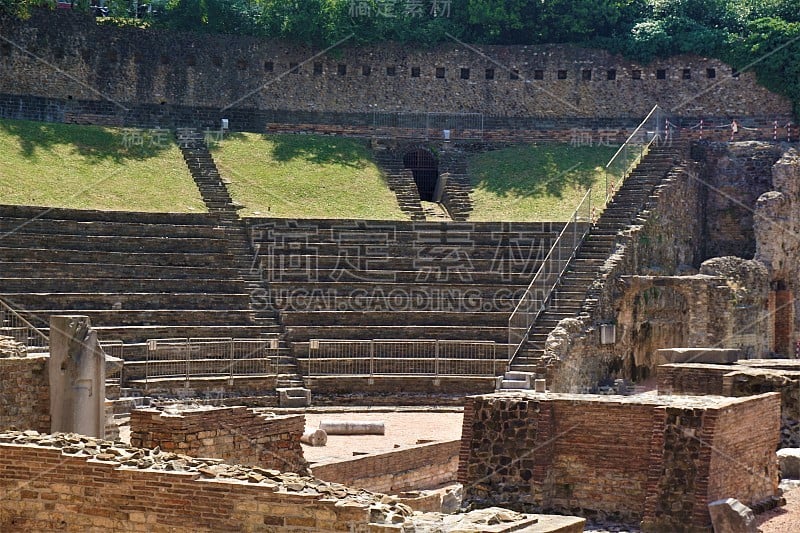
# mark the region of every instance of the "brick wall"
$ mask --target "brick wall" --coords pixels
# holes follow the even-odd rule
[[[776,410],[780,409],[781,397],[777,394],[771,394],[768,401],[743,403],[735,407],[722,408],[716,412],[716,426],[711,448],[710,478],[708,484],[708,495],[709,501],[725,498],[727,494],[739,494],[742,501],[756,502],[764,498],[765,494],[774,493],[779,477],[777,461],[772,460],[764,461],[764,456],[773,457],[772,451],[777,448],[780,434],[780,418],[775,416]],[[742,470],[739,465],[755,465],[762,464],[764,469]],[[758,428],[754,432],[749,428]]]
[[[0,358],[0,376],[2,376],[2,386],[0,386],[0,430],[12,428],[45,431],[50,431],[50,418],[48,364],[49,356],[36,356],[21,358]]]
[[[780,447],[800,447],[800,371],[794,370],[776,370],[752,368],[736,368],[722,377],[723,395],[738,397],[767,392],[778,392],[781,396],[781,426],[778,434],[780,438]]]
[[[735,367],[728,365],[723,365],[692,363],[661,364],[658,368],[658,394],[723,395],[723,389],[722,376],[732,371]]]
[[[238,407],[213,407],[181,410],[173,412],[165,412],[154,408],[132,410],[130,419],[131,433],[131,445],[135,447],[152,448],[159,447],[163,450],[198,457],[212,457],[239,464],[272,468],[283,471],[307,473],[307,466],[299,439],[304,431],[305,419],[303,415],[275,416],[255,413],[252,409]]]
[[[738,399],[713,397],[632,397],[556,394],[506,393],[469,398],[475,413],[463,423],[471,427],[471,438],[462,442],[462,455],[468,464],[459,466],[459,481],[465,485],[465,500],[483,504],[517,505],[527,509],[548,509],[567,514],[610,517],[629,523],[643,522],[664,530],[677,531],[692,527],[705,531],[711,528],[706,504],[724,494],[747,503],[758,503],[777,494],[777,477],[774,450],[781,401],[776,393]],[[747,435],[734,435],[736,417],[746,422]],[[762,477],[756,483],[749,472],[758,472]],[[737,462],[723,459],[737,456]]]
[[[776,392],[781,394],[781,418],[779,431],[780,447],[800,447],[800,367],[797,360],[751,360],[741,360],[737,365],[726,365],[683,363],[660,365],[658,371],[658,394],[717,395],[736,397],[750,396],[768,392]]]
[[[378,524],[391,515],[378,496],[303,478],[304,492],[295,492],[290,484],[240,481],[233,479],[205,479],[196,472],[173,472],[121,467],[119,463],[63,454],[61,448],[0,443],[0,531],[71,531],[148,532],[247,531],[371,532],[386,531]],[[327,490],[344,493],[338,498],[332,498]],[[322,492],[308,489],[311,480]]]
[[[386,453],[371,454],[344,461],[334,461],[312,465],[313,475],[320,479],[378,492],[393,494],[409,490],[419,490],[437,488],[444,484],[455,482],[460,450],[460,440],[437,443],[430,443]]]

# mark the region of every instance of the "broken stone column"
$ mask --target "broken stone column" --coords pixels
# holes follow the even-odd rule
[[[71,432],[103,439],[105,431],[105,355],[99,344],[96,332],[92,330],[89,317],[83,316],[53,315],[50,320],[50,359],[49,368],[51,432]]]

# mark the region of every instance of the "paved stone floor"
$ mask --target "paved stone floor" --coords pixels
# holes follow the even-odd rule
[[[347,412],[337,412],[337,410],[306,412],[306,428],[318,428],[320,420],[355,421],[383,421],[385,425],[385,435],[355,435],[351,436],[329,435],[327,445],[322,447],[303,446],[305,457],[311,463],[338,459],[343,460],[353,458],[354,453],[378,453],[391,451],[397,447],[416,444],[420,441],[434,441],[441,442],[460,439],[463,419],[463,411],[454,409],[448,410],[419,410],[407,411],[380,409],[360,409]]]

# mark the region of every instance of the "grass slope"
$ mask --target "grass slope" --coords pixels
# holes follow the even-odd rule
[[[244,216],[258,215],[263,216],[309,218],[407,219],[400,210],[395,196],[371,158],[371,154],[363,142],[349,138],[312,135],[269,135],[246,133],[233,133],[211,149],[222,175],[230,181],[229,189],[234,200],[245,206],[240,212]]]
[[[152,130],[127,130],[103,127],[45,123],[0,119],[0,203],[88,209],[184,212],[205,212],[206,208],[183,160],[172,133],[165,130],[155,134]]]
[[[571,146],[567,144],[546,144],[542,145],[521,145],[475,155],[470,159],[469,172],[474,190],[473,194],[474,210],[470,219],[477,221],[517,221],[568,220],[589,186],[593,184],[592,205],[599,206],[604,196],[605,186],[605,175],[602,169],[616,151],[617,146]]]

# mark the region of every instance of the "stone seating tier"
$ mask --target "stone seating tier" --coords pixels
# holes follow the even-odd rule
[[[173,337],[257,337],[264,333],[276,333],[281,328],[271,321],[265,329],[256,319],[249,297],[250,288],[243,278],[218,217],[207,213],[191,214],[113,212],[17,206],[0,206],[0,282],[0,296],[47,333],[50,314],[78,313],[89,315],[102,340],[122,340],[126,342],[143,342],[150,338]]]

